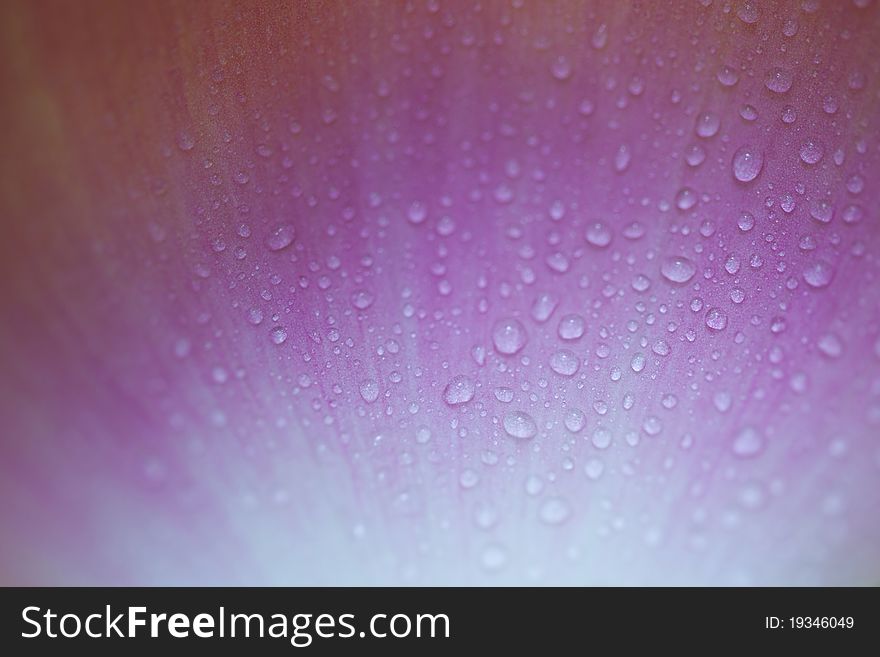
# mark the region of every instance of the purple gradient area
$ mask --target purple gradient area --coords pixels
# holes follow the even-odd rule
[[[875,584],[880,571],[880,322],[878,284],[880,141],[880,10],[875,2],[428,2],[241,4],[13,3],[2,10],[4,115],[12,156],[3,163],[2,398],[0,581],[5,584]]]

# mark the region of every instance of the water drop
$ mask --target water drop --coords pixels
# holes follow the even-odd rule
[[[494,325],[492,331],[492,337],[495,348],[499,353],[507,355],[513,355],[522,349],[525,345],[527,341],[527,335],[526,330],[522,323],[514,318],[504,318],[497,321]]]
[[[758,430],[750,426],[742,429],[736,436],[732,444],[733,453],[737,456],[743,458],[753,457],[761,453],[764,447],[764,441],[763,437]]]
[[[463,404],[473,399],[475,392],[475,384],[472,378],[465,375],[457,375],[450,380],[444,390],[443,395],[444,401],[451,406]]]
[[[370,292],[363,290],[357,290],[352,295],[351,300],[354,307],[360,310],[365,310],[372,305],[374,301],[374,297]]]
[[[755,179],[761,171],[763,166],[763,153],[757,148],[751,145],[747,145],[739,148],[735,153],[732,160],[732,167],[735,178],[741,182],[749,182]]]
[[[824,149],[821,144],[813,140],[807,140],[802,145],[800,151],[800,158],[804,163],[812,165],[818,163],[822,158],[824,154]]]
[[[277,326],[271,329],[270,334],[271,339],[274,344],[279,345],[283,344],[286,340],[288,336],[287,330],[282,326]]]
[[[542,293],[534,300],[531,310],[531,315],[534,320],[539,323],[545,322],[550,318],[558,304],[558,300],[548,293]]]
[[[561,81],[568,79],[571,75],[572,71],[572,66],[570,60],[564,56],[559,56],[553,63],[551,67],[551,71],[554,78]]]
[[[359,391],[361,396],[365,402],[370,403],[375,402],[379,395],[379,387],[377,382],[372,379],[367,379],[360,382]]]
[[[612,236],[611,229],[605,224],[601,222],[597,222],[588,227],[585,237],[586,241],[592,245],[598,247],[606,247],[611,242]]]
[[[563,376],[572,376],[577,372],[580,363],[578,357],[571,350],[565,349],[561,349],[553,353],[550,359],[550,366],[553,371]]]
[[[830,263],[820,260],[807,267],[803,273],[803,277],[807,284],[814,288],[823,288],[827,286],[831,283],[835,272],[833,267]]]
[[[513,400],[514,396],[514,392],[511,388],[503,386],[499,386],[494,389],[494,394],[496,398],[499,402],[505,403],[509,403]]]
[[[789,91],[793,83],[793,76],[790,70],[779,67],[774,67],[769,69],[765,78],[765,86],[772,92],[779,94],[785,93]]]
[[[569,409],[564,418],[564,425],[571,433],[576,433],[582,430],[586,423],[586,415],[581,409]]]
[[[738,4],[736,11],[737,17],[746,24],[754,24],[759,20],[760,12],[756,3],[752,0],[744,0]]]
[[[592,433],[591,441],[594,447],[598,449],[606,449],[612,444],[612,433],[606,428],[599,427]]]
[[[583,317],[577,314],[567,314],[561,318],[558,328],[558,334],[561,339],[566,340],[577,340],[584,334],[585,326],[585,321]]]
[[[718,115],[712,112],[704,112],[697,117],[695,129],[697,135],[703,138],[709,138],[714,136],[718,131],[720,127],[720,119]]]
[[[754,226],[755,222],[755,218],[751,213],[747,212],[742,212],[739,217],[737,223],[738,226],[741,231],[746,232],[750,231]]]
[[[409,222],[415,225],[423,223],[427,217],[427,208],[425,204],[415,200],[410,206],[407,211],[407,218]]]
[[[514,438],[521,439],[529,439],[533,437],[537,434],[537,425],[532,416],[523,411],[513,411],[506,414],[503,419],[503,427],[506,433]]]
[[[677,208],[683,211],[689,210],[695,206],[698,200],[696,192],[692,189],[688,187],[684,187],[679,190],[675,198],[675,203]]]
[[[272,251],[279,251],[289,246],[294,241],[296,233],[293,225],[289,223],[285,223],[276,226],[272,229],[266,239],[266,245]]]
[[[541,506],[539,510],[539,517],[542,522],[551,525],[558,525],[563,523],[571,516],[571,509],[568,503],[564,500],[560,498],[548,498]]]
[[[713,330],[720,331],[726,328],[728,321],[727,315],[717,308],[710,308],[707,312],[705,320],[706,326]]]
[[[692,261],[683,256],[669,256],[662,261],[660,270],[663,277],[672,283],[683,284],[692,279],[696,272],[696,267]]]

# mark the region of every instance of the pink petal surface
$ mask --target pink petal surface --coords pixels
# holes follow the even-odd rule
[[[12,3],[2,9],[4,118],[9,134],[3,169],[2,398],[0,577],[3,583],[97,584],[871,584],[880,570],[880,318],[877,287],[880,23],[876,2],[429,2],[414,3]]]

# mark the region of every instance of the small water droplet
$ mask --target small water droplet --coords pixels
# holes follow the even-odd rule
[[[705,320],[706,326],[713,330],[720,331],[726,328],[728,321],[727,315],[717,308],[710,308],[707,312]]]
[[[765,79],[765,85],[767,89],[774,93],[781,94],[788,92],[793,84],[793,76],[790,70],[779,67],[774,67],[768,70]]]
[[[475,384],[472,378],[465,375],[457,375],[451,379],[445,388],[443,394],[444,401],[451,406],[463,404],[473,399],[475,392]]]
[[[513,355],[520,351],[525,345],[527,341],[527,336],[526,329],[520,321],[514,318],[504,318],[497,321],[494,325],[492,331],[492,338],[496,351],[505,355]]]
[[[748,458],[756,456],[762,452],[764,447],[764,438],[755,427],[748,426],[742,429],[736,436],[732,444],[733,453],[737,456],[743,458]]]
[[[595,448],[603,450],[608,448],[612,442],[612,433],[606,428],[599,427],[592,433],[591,442]]]
[[[271,329],[270,334],[271,339],[274,344],[279,345],[283,344],[286,340],[288,336],[287,330],[282,326],[277,326]]]
[[[284,223],[276,226],[272,229],[266,239],[266,245],[272,251],[279,251],[289,246],[294,241],[296,233],[294,226],[289,223]]]
[[[696,134],[703,138],[709,138],[714,136],[718,131],[720,127],[720,119],[718,115],[712,112],[703,112],[697,118],[695,128]]]
[[[578,370],[580,362],[578,357],[571,350],[565,349],[561,349],[553,353],[550,359],[550,366],[553,371],[563,376],[573,376]]]
[[[566,340],[577,340],[584,334],[585,328],[585,320],[581,315],[575,314],[569,314],[561,317],[558,328],[558,334],[561,339]]]
[[[800,151],[800,158],[804,163],[812,165],[818,163],[822,158],[824,154],[824,149],[821,144],[813,140],[807,140],[802,145]]]
[[[601,222],[595,222],[587,230],[585,237],[586,241],[592,245],[600,248],[608,246],[610,244],[612,237],[611,229],[605,224]]]
[[[503,419],[503,427],[506,433],[512,437],[523,440],[533,438],[537,433],[537,425],[532,416],[523,411],[513,411],[506,414]]]
[[[377,400],[379,395],[379,387],[377,382],[372,379],[365,379],[360,383],[359,390],[361,396],[366,403],[371,403]]]
[[[662,276],[671,282],[678,284],[683,284],[692,279],[696,272],[696,267],[692,261],[683,256],[669,256],[662,261],[660,270]]]
[[[574,408],[567,411],[563,421],[566,428],[572,433],[576,433],[582,430],[586,423],[586,415],[582,410]]]
[[[824,288],[830,284],[834,276],[834,268],[830,263],[820,260],[808,266],[803,273],[803,277],[807,284],[814,288]]]
[[[360,310],[365,310],[373,304],[374,300],[374,296],[369,292],[365,290],[357,290],[352,295],[351,300],[354,307]]]
[[[735,153],[732,160],[732,166],[734,177],[741,182],[749,182],[755,179],[761,172],[763,165],[763,153],[756,147],[751,145],[747,145],[739,148]]]
[[[549,525],[559,525],[565,522],[571,516],[571,509],[568,503],[561,498],[555,497],[546,500],[541,506],[539,510],[539,517],[542,522]]]

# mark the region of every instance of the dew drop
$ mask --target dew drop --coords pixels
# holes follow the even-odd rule
[[[569,409],[566,414],[563,421],[566,428],[572,433],[576,433],[582,430],[586,423],[586,415],[581,409]]]
[[[359,390],[361,396],[366,403],[371,403],[377,400],[379,395],[379,387],[377,382],[372,379],[365,379],[360,383]]]
[[[591,441],[594,447],[598,449],[606,449],[612,444],[612,433],[606,428],[598,427],[593,433],[591,437]]]
[[[558,330],[559,337],[564,340],[577,340],[584,334],[585,328],[585,320],[581,315],[575,314],[567,314],[560,319]]]
[[[611,229],[605,224],[601,222],[595,222],[587,230],[585,237],[586,241],[592,245],[600,248],[608,246],[610,244],[612,237]]]
[[[549,525],[559,525],[565,522],[571,516],[571,509],[568,503],[563,499],[554,497],[546,500],[541,506],[539,510],[539,517],[542,522]]]
[[[513,355],[522,349],[525,345],[527,341],[527,336],[526,329],[520,321],[514,318],[504,318],[499,320],[494,324],[492,332],[492,337],[495,348],[499,353],[506,355]]]
[[[754,24],[759,20],[760,12],[756,3],[752,0],[744,0],[738,4],[736,11],[737,17],[746,24]]]
[[[506,414],[503,419],[503,427],[506,433],[511,437],[523,440],[533,438],[537,433],[537,426],[535,420],[527,413],[523,411],[513,411]]]
[[[749,426],[742,429],[736,436],[732,444],[732,450],[735,455],[742,458],[748,458],[756,456],[761,453],[764,447],[764,440],[761,434],[753,427]]]
[[[695,206],[697,202],[697,195],[695,191],[687,186],[679,190],[675,198],[675,203],[677,208],[683,211],[689,210]]]
[[[738,226],[741,231],[746,232],[750,231],[754,226],[755,222],[755,218],[751,213],[747,212],[742,212],[739,217],[737,223]]]
[[[472,378],[465,375],[457,375],[452,378],[445,387],[443,394],[443,399],[448,405],[453,406],[466,403],[473,399],[475,392],[475,384]]]
[[[272,251],[279,251],[289,246],[294,240],[296,235],[294,226],[289,223],[284,223],[276,226],[272,229],[266,239],[266,245]]]
[[[365,290],[357,290],[352,295],[351,300],[354,307],[360,310],[365,310],[373,304],[374,300],[374,296],[369,292]]]
[[[669,256],[662,261],[660,270],[663,277],[672,283],[683,284],[692,279],[696,272],[696,267],[692,261],[683,256]]]
[[[183,151],[189,151],[193,149],[195,145],[195,141],[191,133],[187,131],[180,131],[177,136],[177,143],[179,148]]]
[[[755,179],[761,171],[763,166],[763,153],[757,148],[751,145],[747,145],[739,148],[735,153],[732,160],[732,166],[734,177],[741,182],[749,182]]]
[[[807,267],[803,273],[803,277],[807,284],[814,288],[823,288],[827,286],[831,283],[835,272],[833,267],[830,263],[820,260]]]
[[[724,330],[726,328],[728,321],[727,315],[717,308],[710,308],[707,312],[705,320],[706,326],[713,330],[718,331]]]
[[[779,67],[774,67],[768,70],[765,79],[765,87],[772,92],[779,94],[785,93],[789,91],[793,83],[793,76],[790,70]]]
[[[282,326],[277,326],[272,328],[270,332],[270,336],[273,343],[277,345],[281,345],[287,340],[288,334],[287,330]]]
[[[499,402],[505,403],[509,403],[513,400],[514,396],[514,392],[511,388],[503,386],[499,386],[494,389],[494,394],[496,398]]]
[[[553,353],[550,359],[550,366],[553,371],[562,376],[572,376],[577,372],[580,363],[578,358],[572,350],[565,349],[561,349]]]
[[[803,143],[800,150],[800,157],[803,162],[807,164],[813,165],[819,162],[822,158],[824,154],[824,149],[821,144],[813,140],[808,140]]]
[[[415,225],[423,223],[427,217],[427,208],[423,202],[415,201],[410,206],[407,211],[407,218],[409,222]]]
[[[710,112],[704,112],[697,117],[695,129],[697,135],[703,138],[709,138],[714,136],[718,131],[720,127],[720,119],[717,114]]]

